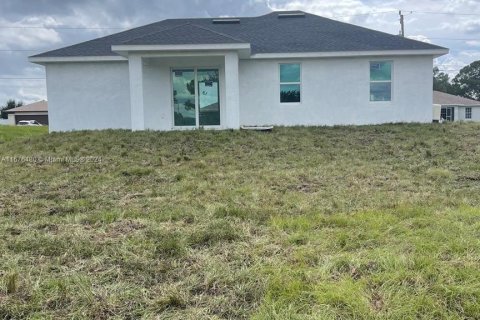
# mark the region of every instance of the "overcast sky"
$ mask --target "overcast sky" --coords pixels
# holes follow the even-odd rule
[[[9,98],[21,100],[27,103],[46,98],[46,86],[44,80],[31,79],[13,80],[4,78],[45,78],[44,67],[27,62],[27,56],[102,36],[129,28],[169,18],[192,17],[241,16],[254,16],[268,13],[273,10],[292,10],[297,9],[397,35],[400,29],[398,12],[400,8],[405,14],[406,36],[451,48],[450,54],[440,58],[435,62],[441,70],[447,70],[449,74],[454,75],[464,66],[480,58],[480,0],[293,0],[102,0],[0,0],[0,106]]]

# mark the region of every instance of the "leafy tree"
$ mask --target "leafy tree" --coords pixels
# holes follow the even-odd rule
[[[476,100],[480,100],[480,59],[463,68],[460,71],[453,79],[453,85],[458,94],[464,97]]]
[[[0,118],[5,119],[9,118],[8,117],[8,113],[7,115],[6,111],[14,108],[19,107],[23,105],[23,102],[21,101],[17,102],[13,99],[9,99],[6,104],[0,108]]]
[[[451,82],[450,84],[450,79],[448,74],[440,71],[438,67],[434,67],[433,72],[433,90],[448,93],[453,93],[453,88]]]

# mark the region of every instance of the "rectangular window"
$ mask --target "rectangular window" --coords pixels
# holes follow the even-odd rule
[[[392,95],[392,62],[388,61],[381,61],[379,62],[370,62],[370,101],[391,101]]]
[[[466,109],[465,107],[465,119],[471,119],[472,117],[472,109],[471,107],[467,107]]]
[[[300,64],[280,64],[280,103],[299,103],[301,96],[301,69]]]

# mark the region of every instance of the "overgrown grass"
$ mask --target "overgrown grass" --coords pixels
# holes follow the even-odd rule
[[[47,133],[49,128],[46,126],[14,126],[0,125],[0,143],[14,139],[26,137],[31,137]]]
[[[414,124],[323,128],[277,128],[271,133],[235,131],[153,132],[102,131],[47,134],[44,128],[0,127],[0,224],[0,319],[78,318],[241,319],[476,319],[480,313],[480,124],[418,125]],[[12,158],[32,157],[47,161],[11,162]]]

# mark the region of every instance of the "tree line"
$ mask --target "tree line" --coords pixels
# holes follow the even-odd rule
[[[480,59],[463,68],[460,71],[452,80],[447,73],[440,71],[438,67],[434,67],[433,72],[433,88],[434,90],[456,95],[475,100],[480,100]]]
[[[6,111],[14,108],[19,107],[23,105],[23,102],[21,101],[16,102],[15,100],[11,99],[10,101],[9,99],[5,105],[0,107],[0,119],[6,119],[8,118],[8,114]]]

